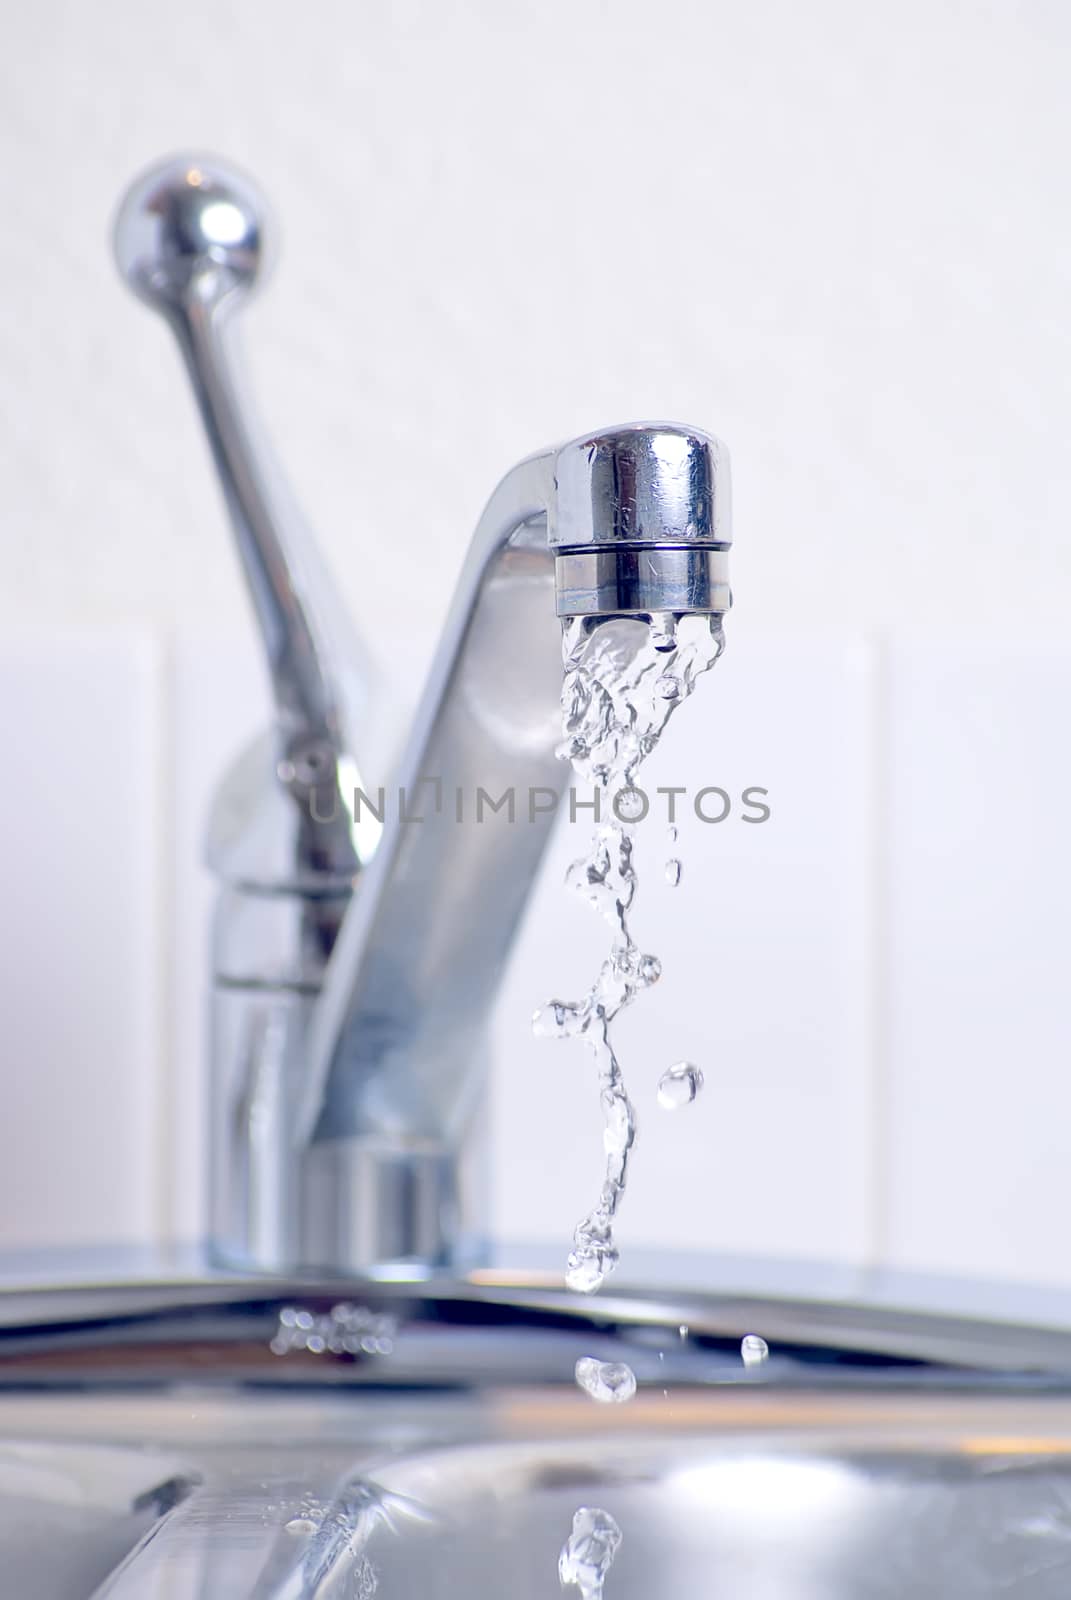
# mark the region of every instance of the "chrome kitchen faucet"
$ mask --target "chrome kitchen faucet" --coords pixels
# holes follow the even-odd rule
[[[500,812],[459,822],[446,795],[563,790],[569,769],[558,757],[561,660],[558,619],[725,612],[728,608],[729,464],[724,446],[703,432],[666,423],[603,430],[520,461],[498,484],[478,524],[438,649],[388,792],[434,794],[419,823],[374,801],[385,775],[365,771],[358,751],[369,698],[364,665],[309,536],[290,507],[239,395],[230,353],[232,315],[262,279],[268,222],[254,185],[214,158],[179,156],[150,169],[129,190],[116,223],[116,255],[126,283],[170,324],[184,357],[220,478],[268,663],[274,702],[273,728],[236,762],[220,787],[209,823],[208,862],[220,883],[213,939],[210,1230],[220,1260],[267,1271],[304,1267],[349,1272],[456,1265],[478,1257],[487,1215],[482,1191],[487,1152],[480,1110],[488,1063],[486,1033],[497,987],[554,819],[548,806],[513,824]],[[408,574],[398,571],[398,604],[403,606]]]

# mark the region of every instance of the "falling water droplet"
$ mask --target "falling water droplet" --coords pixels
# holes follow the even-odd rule
[[[607,1574],[622,1540],[620,1527],[609,1513],[601,1509],[581,1507],[574,1514],[572,1531],[561,1551],[559,1559],[559,1578],[562,1586],[574,1585],[580,1589],[582,1600],[599,1600]]]
[[[676,887],[680,884],[682,872],[682,864],[678,858],[671,858],[666,862],[664,870],[665,880],[670,887]]]
[[[769,1348],[767,1342],[760,1336],[753,1334],[748,1334],[741,1341],[741,1356],[745,1367],[757,1367],[766,1361],[769,1355]]]
[[[613,810],[621,822],[630,823],[642,820],[649,805],[647,798],[641,791],[633,787],[627,787],[620,790],[614,798]]]
[[[703,1071],[691,1063],[681,1062],[669,1068],[663,1073],[659,1081],[657,1095],[659,1106],[668,1110],[678,1109],[693,1102],[704,1083]]]
[[[634,1372],[627,1364],[618,1362],[601,1362],[592,1357],[583,1357],[577,1361],[575,1368],[576,1383],[593,1399],[602,1403],[624,1403],[635,1395],[637,1386]]]
[[[670,824],[667,828],[667,843],[671,846],[676,845],[678,838],[678,829],[676,825]]]
[[[601,1237],[582,1225],[576,1231],[574,1246],[567,1259],[565,1278],[566,1285],[574,1291],[589,1294],[596,1292],[617,1263],[618,1257],[617,1249],[605,1237]]]
[[[679,1337],[683,1343],[687,1338],[689,1333],[689,1329],[687,1324],[681,1324],[679,1327]]]

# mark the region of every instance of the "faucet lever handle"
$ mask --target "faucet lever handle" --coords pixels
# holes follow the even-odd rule
[[[252,425],[248,403],[241,397],[231,353],[232,314],[257,290],[267,271],[271,227],[266,206],[252,180],[216,158],[180,154],[151,167],[131,185],[120,207],[115,228],[115,251],[120,273],[134,293],[167,321],[180,346],[218,473],[268,663],[275,706],[275,775],[304,818],[305,861],[302,873],[351,878],[362,850],[346,820],[340,777],[352,788],[355,769],[350,728],[363,699],[353,671],[358,652],[339,616],[310,535],[285,505],[280,479]],[[309,826],[311,808],[323,813],[328,793],[340,818],[339,827]]]

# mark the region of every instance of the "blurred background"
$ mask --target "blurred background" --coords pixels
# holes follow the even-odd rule
[[[684,824],[682,886],[665,885],[663,822],[641,834],[636,936],[663,958],[664,980],[623,1019],[620,1046],[641,1126],[619,1240],[1049,1282],[1066,1282],[1063,1224],[1071,1188],[1067,924],[1071,557],[1068,122],[1071,15],[1057,0],[695,3],[366,3],[211,0],[95,6],[39,0],[9,13],[0,65],[0,368],[2,833],[0,1247],[195,1237],[203,1223],[205,927],[212,894],[199,857],[205,805],[224,762],[265,717],[267,697],[238,565],[178,359],[161,325],[119,285],[108,235],[121,190],[144,164],[181,148],[225,154],[259,178],[279,220],[278,266],[242,329],[259,408],[403,726],[483,500],[514,459],[559,439],[630,418],[673,418],[717,432],[734,459],[734,596],[726,657],[674,723],[651,782],[769,789],[769,823]],[[597,1095],[582,1048],[532,1040],[528,1018],[541,1000],[586,989],[600,938],[559,885],[579,840],[563,826],[539,886],[496,1018],[494,1229],[502,1235],[564,1240],[595,1194],[602,1157]],[[702,1066],[707,1086],[692,1108],[669,1115],[654,1100],[659,1072],[682,1057]]]

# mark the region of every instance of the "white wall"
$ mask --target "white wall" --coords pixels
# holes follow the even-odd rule
[[[189,401],[161,327],[121,291],[108,257],[108,220],[122,184],[147,160],[184,145],[219,150],[251,168],[275,200],[285,236],[276,282],[248,318],[249,357],[263,411],[373,653],[426,660],[479,504],[512,459],[555,438],[630,416],[676,416],[718,431],[734,454],[736,540],[730,654],[678,725],[678,753],[705,782],[728,770],[774,791],[768,828],[694,830],[681,891],[645,890],[642,904],[668,976],[626,1029],[641,1085],[667,1052],[702,1058],[709,1086],[688,1121],[648,1114],[624,1235],[1063,1280],[1061,1218],[1070,1181],[1067,1106],[1065,743],[1071,589],[1066,108],[1071,18],[1058,3],[856,5],[507,3],[283,6],[279,1],[77,6],[42,0],[8,20],[0,63],[0,485],[0,727],[12,777],[3,794],[5,1098],[0,1137],[0,1235],[6,1242],[192,1230],[198,1217],[201,882],[192,867],[202,799],[223,751],[255,718],[260,690],[244,599]],[[504,998],[496,1117],[509,1149],[497,1202],[503,1228],[563,1231],[588,1196],[598,1131],[576,1119],[566,1057],[525,1037],[530,1003],[567,983],[572,918],[548,871]],[[531,1135],[539,1117],[561,1136],[560,1180],[549,1197]],[[132,800],[122,829],[103,798],[119,763]]]

